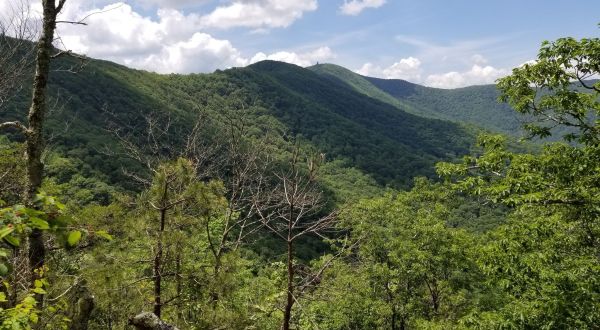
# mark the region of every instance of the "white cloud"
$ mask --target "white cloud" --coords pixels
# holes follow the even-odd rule
[[[207,3],[212,0],[138,0],[137,2],[142,5],[147,6],[155,6],[159,8],[173,8],[177,9],[200,5]],[[99,0],[94,0],[97,1]]]
[[[42,8],[41,3],[32,3],[28,1],[13,1],[0,0],[0,29],[2,32],[14,37],[33,40],[37,38],[38,33],[41,27],[41,22]]]
[[[304,12],[313,11],[317,9],[317,0],[236,0],[226,5],[217,7],[214,11],[202,17],[202,24],[207,27],[211,27],[225,29],[237,27],[262,28],[280,28],[287,27],[295,21],[303,16]]]
[[[499,38],[490,38],[467,40],[462,40],[449,43],[440,44],[431,42],[418,37],[402,35],[396,35],[395,40],[404,46],[408,46],[415,49],[410,52],[424,62],[436,67],[436,69],[442,69],[451,66],[469,66],[473,64],[485,65],[488,61],[480,54],[485,53],[495,53],[495,56],[504,51],[501,45],[505,39]]]
[[[383,6],[386,2],[386,0],[355,0],[347,1],[349,0],[344,0],[344,3],[340,6],[340,10],[342,14],[355,16],[359,14],[364,10],[368,8],[377,8]]]
[[[479,54],[474,54],[476,55],[471,56],[471,60],[474,64],[483,65],[487,64],[488,62],[488,60],[483,56]]]
[[[268,55],[261,52],[256,54],[249,62],[253,63],[265,60],[269,60],[280,61],[289,63],[304,67],[312,65],[318,62],[326,61],[335,58],[335,55],[332,50],[328,47],[321,47],[309,52],[300,53],[288,52],[284,51],[278,52]]]
[[[174,72],[178,73],[205,72],[213,71],[217,68],[226,68],[238,66],[244,66],[248,64],[248,60],[241,57],[240,52],[227,40],[220,40],[204,33],[195,33],[189,40],[180,42],[163,47],[159,53],[151,54],[141,61],[125,63],[134,66],[161,73],[169,73]]]
[[[402,79],[415,82],[420,80],[421,76],[421,62],[418,58],[408,57],[409,58],[404,58],[388,67],[383,68],[371,63],[366,63],[359,69],[356,72],[362,75],[367,76],[389,79]]]
[[[370,63],[366,63],[359,69],[355,71],[361,75],[389,79],[402,79],[432,87],[441,88],[456,88],[474,85],[489,84],[494,83],[497,79],[510,74],[510,70],[486,65],[487,59],[481,55],[476,54],[470,57],[472,65],[469,70],[463,72],[453,71],[444,73],[424,75],[424,69],[422,63],[418,58],[412,57],[404,58],[387,67],[383,67]]]
[[[271,59],[305,66],[336,57],[329,47],[321,47],[310,51],[297,53],[283,51],[271,54],[259,53],[251,57],[246,57],[228,40],[216,38],[202,31],[204,26],[202,17],[194,13],[186,14],[174,9],[159,9],[155,18],[141,15],[128,4],[118,3],[95,9],[83,0],[73,0],[61,15],[60,20],[78,20],[92,13],[105,11],[107,12],[91,15],[86,20],[87,26],[73,25],[59,25],[58,35],[64,47],[91,57],[106,59],[132,67],[162,73],[212,72],[216,69],[244,66],[265,59]]]
[[[195,32],[200,30],[199,16],[193,14],[185,15],[174,9],[162,9],[158,11],[156,19],[140,15],[129,5],[122,3],[110,5],[100,9],[88,9],[80,3],[72,2],[67,11],[62,15],[60,19],[77,20],[91,13],[108,10],[108,12],[93,15],[86,19],[88,26],[68,25],[60,25],[58,33],[65,47],[79,53],[85,54],[91,57],[106,59],[133,67],[162,73],[173,72],[204,72],[227,67],[244,65],[248,62],[241,57],[240,53],[229,41],[216,39],[205,33]]]
[[[494,83],[497,79],[508,75],[511,71],[504,69],[500,69],[489,66],[482,66],[478,64],[474,64],[471,69],[465,72],[456,72],[456,71],[440,74],[433,74],[428,76],[425,81],[425,85],[432,87],[443,88],[458,88],[473,85],[490,84]]]

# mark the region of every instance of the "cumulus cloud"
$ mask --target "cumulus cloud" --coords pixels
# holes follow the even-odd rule
[[[235,0],[226,5],[217,7],[214,11],[202,17],[202,24],[207,27],[226,29],[237,27],[262,28],[280,28],[289,26],[295,21],[303,16],[304,12],[313,11],[317,9],[317,0]]]
[[[496,79],[503,77],[509,74],[510,70],[495,68],[491,66],[482,66],[478,64],[474,64],[471,69],[465,72],[458,72],[454,71],[441,74],[434,74],[430,75],[426,78],[425,83],[428,86],[442,88],[456,88],[474,85],[489,84],[494,83]]]
[[[359,14],[364,10],[368,8],[377,8],[383,6],[386,2],[386,0],[355,0],[347,1],[349,0],[344,0],[344,3],[340,7],[341,14],[355,16]]]
[[[65,7],[66,11],[60,17],[64,20],[77,20],[93,13],[105,11],[105,13],[91,15],[86,20],[87,26],[69,25],[59,25],[58,30],[60,41],[65,47],[92,57],[97,57],[110,60],[140,68],[147,68],[151,56],[168,52],[170,48],[180,46],[182,42],[190,41],[194,31],[198,30],[197,18],[193,15],[185,16],[175,10],[159,10],[157,14],[157,20],[143,16],[133,10],[130,5],[123,3],[112,4],[99,9],[88,9],[83,2],[74,2]]]
[[[263,59],[270,59],[288,62],[307,67],[315,62],[334,58],[331,48],[323,47],[303,53],[287,52],[283,51],[272,54],[259,53],[251,57],[246,57],[228,40],[220,39],[202,31],[205,25],[201,16],[193,13],[186,14],[174,9],[158,9],[156,17],[142,16],[129,5],[124,3],[109,4],[101,8],[92,8],[87,1],[73,0],[61,15],[60,20],[78,20],[92,13],[105,12],[89,16],[86,20],[87,26],[71,25],[60,25],[58,32],[60,38],[59,45],[90,57],[106,59],[132,67],[162,73],[212,72],[216,69],[244,66]]]
[[[474,54],[476,55],[471,56],[471,61],[475,64],[480,65],[484,65],[488,63],[488,60],[483,56],[479,54]]]
[[[210,2],[212,0],[138,0],[137,2],[142,5],[149,6],[153,6],[161,8],[177,8],[175,9],[183,8],[200,5]]]
[[[359,69],[356,72],[362,75],[367,76],[389,79],[402,79],[415,82],[420,80],[421,76],[421,62],[418,58],[408,57],[409,58],[404,58],[399,61],[394,63],[388,67],[383,68],[371,63],[366,63]]]
[[[510,74],[510,70],[506,69],[498,68],[485,64],[488,62],[486,58],[478,54],[474,54],[471,58],[472,65],[469,70],[463,71],[453,71],[444,73],[424,74],[425,69],[419,59],[414,57],[404,58],[387,67],[383,67],[370,63],[366,63],[359,69],[355,71],[361,75],[387,79],[402,79],[432,87],[441,88],[458,88],[473,85],[490,84],[494,83],[497,79]]]
[[[227,40],[220,40],[204,33],[194,33],[189,40],[178,42],[162,48],[159,52],[151,54],[140,61],[128,63],[124,63],[134,66],[161,73],[173,73],[208,72],[220,68],[225,68],[248,65],[248,61],[242,57],[239,51]]]
[[[258,62],[264,60],[272,60],[285,62],[306,67],[315,64],[318,62],[326,61],[335,58],[335,55],[332,50],[328,47],[321,47],[312,51],[302,53],[288,52],[284,51],[278,52],[268,55],[261,52],[256,54],[250,61],[252,63]]]

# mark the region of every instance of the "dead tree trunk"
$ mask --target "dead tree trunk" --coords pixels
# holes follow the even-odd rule
[[[286,303],[283,309],[284,314],[281,326],[281,330],[289,330],[291,325],[293,307],[302,292],[294,263],[295,255],[294,244],[298,239],[311,235],[321,236],[332,228],[336,217],[335,213],[324,213],[325,205],[322,193],[316,181],[316,174],[320,159],[308,159],[307,173],[303,171],[300,167],[297,149],[291,160],[289,169],[282,174],[274,173],[279,182],[273,188],[259,187],[255,193],[254,208],[263,226],[285,242],[287,251],[286,265],[287,269]],[[314,280],[307,280],[306,283],[314,283]]]
[[[293,251],[293,241],[289,240],[287,243],[287,294],[286,305],[284,311],[284,317],[282,327],[283,330],[289,330],[290,326],[291,314],[294,303],[294,278]]]

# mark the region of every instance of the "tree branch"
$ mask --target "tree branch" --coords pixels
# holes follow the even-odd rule
[[[61,12],[63,8],[65,3],[66,3],[66,0],[60,0],[55,10],[55,15],[57,15]]]
[[[56,21],[57,25],[59,23],[67,24],[82,25],[87,25],[87,23],[79,21]]]
[[[24,134],[26,135],[29,133],[29,129],[20,122],[18,121],[11,121],[13,122],[8,122],[0,123],[0,130],[6,128],[15,128],[19,130]]]

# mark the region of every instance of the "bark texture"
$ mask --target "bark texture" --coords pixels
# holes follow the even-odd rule
[[[77,285],[77,288],[75,296],[75,300],[71,307],[70,317],[72,321],[69,326],[69,330],[87,330],[90,317],[95,306],[94,297],[89,290],[85,282]]]
[[[31,103],[28,116],[28,127],[26,131],[26,150],[27,174],[28,180],[26,188],[26,201],[29,206],[34,206],[34,200],[42,183],[44,168],[42,157],[46,144],[43,131],[47,109],[47,89],[50,70],[51,53],[53,49],[53,43],[56,26],[56,18],[66,0],[59,0],[58,5],[55,0],[43,0],[43,19],[42,32],[37,45],[36,60]],[[30,236],[29,257],[29,263],[32,270],[43,267],[45,263],[46,251],[42,232],[35,228]],[[37,272],[32,272],[34,280],[38,278]],[[41,301],[42,297],[38,295],[38,300]]]

